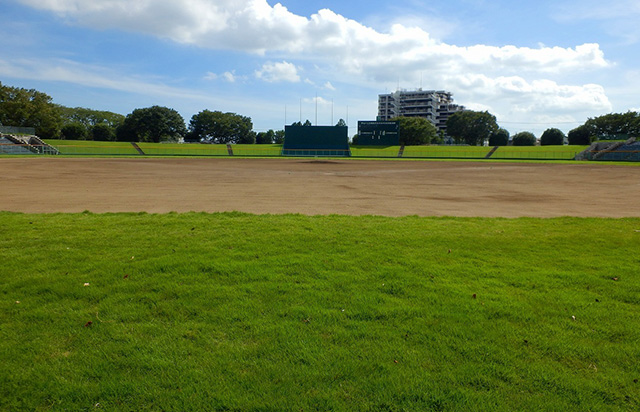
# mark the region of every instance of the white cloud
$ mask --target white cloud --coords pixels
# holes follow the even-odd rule
[[[570,47],[552,47],[541,45],[535,48],[512,45],[495,46],[479,45],[463,47],[439,41],[422,28],[395,24],[385,31],[377,30],[325,8],[308,17],[296,15],[279,3],[271,6],[264,0],[149,0],[133,2],[129,0],[18,0],[34,8],[52,11],[70,22],[94,28],[117,29],[145,33],[179,42],[217,50],[232,50],[312,63],[325,73],[331,73],[342,81],[381,89],[395,87],[399,78],[416,85],[421,76],[433,87],[456,91],[457,101],[468,106],[486,107],[506,116],[541,117],[555,111],[562,117],[611,110],[612,106],[602,86],[590,84],[559,84],[557,79],[577,79],[578,74],[612,67],[597,43],[587,43]],[[299,67],[284,60],[276,63],[268,62],[255,72],[255,77],[267,82],[300,82]],[[624,16],[625,8],[636,16],[640,13],[638,3],[630,0],[623,0],[609,10],[601,11],[612,16]],[[238,79],[232,71],[221,75],[209,74],[207,78],[223,78],[229,82]],[[598,18],[595,14],[584,14],[579,18]],[[331,83],[327,82],[323,87],[332,91]],[[316,84],[308,77],[305,82]]]
[[[436,41],[424,29],[396,24],[385,34],[324,8],[308,18],[294,14],[279,3],[272,7],[264,0],[185,0],[181,2],[170,0],[151,0],[136,2],[125,0],[19,0],[35,8],[53,11],[69,20],[95,28],[115,28],[146,33],[207,48],[240,50],[258,53],[277,52],[300,56],[309,56],[332,61],[353,72],[370,74],[376,77],[383,75],[381,68],[390,65],[408,70],[416,66],[456,69],[479,69],[488,66],[495,70],[516,71],[520,70],[556,72],[562,70],[578,70],[604,67],[608,64],[597,44],[584,44],[574,48],[546,47],[535,49],[510,46],[497,47],[480,45],[469,47],[459,47]]]
[[[222,95],[203,90],[169,86],[160,78],[150,81],[148,75],[136,76],[100,66],[83,64],[63,59],[17,59],[5,60],[0,57],[0,79],[23,79],[49,82],[81,86],[81,90],[103,89],[108,92],[99,94],[111,102],[109,106],[101,106],[101,110],[109,110],[125,114],[137,106],[148,104],[165,105],[176,109],[188,120],[192,115],[205,108],[218,108],[222,110],[252,115],[258,114],[273,119],[268,128],[280,127],[282,120],[281,108],[273,104],[273,100],[256,97],[247,100],[244,96]],[[76,95],[70,105],[97,108],[93,96],[95,92],[88,93],[84,100]],[[137,95],[133,98],[123,97],[129,94]],[[66,104],[56,99],[56,95],[52,95],[57,103]],[[109,95],[109,91],[123,92]]]
[[[236,81],[236,77],[234,73],[235,72],[231,72],[227,71],[228,72],[223,73],[222,77],[227,81],[231,83],[235,82]]]
[[[160,82],[155,83],[133,76],[128,76],[117,73],[103,67],[92,65],[84,65],[69,60],[59,59],[52,60],[46,59],[20,59],[4,60],[0,59],[0,76],[5,77],[64,82],[90,87],[159,96],[170,96],[184,98],[197,98],[202,96],[194,92],[165,85]]]
[[[305,103],[311,103],[321,105],[328,106],[333,104],[333,102],[324,98],[320,96],[315,96],[317,97],[309,98],[305,98],[301,100]]]
[[[263,65],[261,69],[255,72],[256,77],[270,83],[283,82],[290,82],[295,83],[300,82],[300,78],[297,67],[293,64],[285,61],[281,62],[275,63],[270,62]]]
[[[207,72],[205,76],[204,77],[205,80],[216,80],[219,78],[218,74],[211,72]]]
[[[331,84],[332,83],[328,81],[324,84],[324,88],[332,91],[334,91],[337,89]]]
[[[239,77],[235,74],[235,70],[233,71],[228,71],[223,73],[219,75],[215,73],[211,72],[207,72],[207,73],[204,77],[205,80],[216,80],[221,79],[230,83],[235,83],[241,77]]]
[[[528,81],[521,77],[516,76],[491,78],[483,75],[467,75],[450,79],[453,89],[464,90],[460,95],[460,99],[468,108],[475,109],[489,110],[500,119],[529,122],[540,122],[552,119],[556,122],[572,122],[578,119],[584,120],[587,114],[608,112],[612,111],[612,105],[605,93],[604,89],[601,85],[589,84],[578,86],[562,85],[550,80],[540,80]]]

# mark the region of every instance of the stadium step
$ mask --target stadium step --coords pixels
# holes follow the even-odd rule
[[[0,135],[0,154],[32,154],[33,152],[27,148],[22,144],[17,144],[13,141],[7,138],[3,135]]]
[[[140,155],[146,155],[140,147],[135,142],[131,142],[132,145]]]
[[[4,141],[14,145],[22,147],[30,153],[39,154],[58,154],[58,150],[40,140],[38,137],[29,135],[27,136],[20,136],[0,134]],[[16,151],[10,151],[13,153]]]
[[[498,150],[499,146],[495,146],[489,151],[485,157],[485,159],[487,159],[489,158]]]

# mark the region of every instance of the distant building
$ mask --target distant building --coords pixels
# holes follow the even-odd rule
[[[382,121],[386,121],[398,116],[411,117],[420,117],[425,118],[431,122],[437,128],[439,132],[446,134],[446,124],[447,120],[453,113],[465,110],[464,106],[458,105],[453,103],[453,94],[445,91],[425,90],[419,89],[415,91],[400,90],[393,93],[379,95],[378,114],[378,120]]]

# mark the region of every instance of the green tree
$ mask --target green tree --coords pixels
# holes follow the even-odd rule
[[[422,145],[431,143],[433,141],[437,140],[438,134],[436,127],[427,119],[418,117],[397,117],[390,120],[399,122],[399,140],[401,145]]]
[[[568,141],[569,145],[591,145],[591,138],[589,126],[583,125],[569,131],[568,136]]]
[[[235,143],[240,144],[256,144],[256,133],[252,131],[250,131],[250,132],[246,134],[241,136]]]
[[[91,136],[94,141],[114,141],[116,138],[115,129],[106,123],[99,123],[91,127]]]
[[[275,134],[274,143],[279,144],[284,144],[285,132],[284,130],[279,130],[275,132]]]
[[[541,136],[540,141],[540,145],[564,145],[565,134],[560,130],[556,128],[550,128],[545,130]]]
[[[301,125],[304,126],[312,126],[312,124],[308,119]]]
[[[489,139],[489,146],[507,146],[509,141],[510,134],[509,133],[506,129],[501,128],[496,131],[497,132],[492,133]]]
[[[358,145],[358,134],[354,134],[354,136],[353,136],[351,141],[351,145]]]
[[[59,107],[52,102],[52,98],[46,94],[32,89],[28,89],[5,86],[0,81],[0,123],[6,126],[25,127],[31,127],[35,128],[36,135],[42,138],[52,138],[59,137],[62,120]]]
[[[299,121],[297,122],[295,122],[290,125],[292,126],[302,126],[303,124]]]
[[[513,136],[512,141],[513,146],[535,146],[536,142],[536,139],[534,134],[528,131],[524,131],[516,134]]]
[[[189,129],[190,140],[199,141],[207,141],[211,143],[225,144],[234,143],[242,143],[255,142],[256,136],[252,130],[253,126],[251,118],[232,113],[225,113],[218,111],[203,110],[191,118]]]
[[[68,140],[87,140],[88,134],[87,129],[84,124],[77,122],[73,122],[75,123],[70,123],[63,126],[62,125],[60,138]]]
[[[436,138],[431,141],[432,144],[443,144],[445,140],[446,135],[444,131],[440,130],[439,130],[437,134]]]
[[[341,118],[338,122],[337,121],[336,127],[347,127],[346,121]]]
[[[613,113],[589,119],[585,122],[584,126],[586,126],[591,136],[599,137],[604,136],[626,135],[635,136],[640,136],[640,113],[633,111],[629,111],[625,113]]]
[[[266,132],[260,132],[256,134],[256,143],[259,144],[270,144],[274,143],[275,139],[275,132],[271,129]]]
[[[148,108],[136,109],[126,117],[122,125],[117,130],[117,138],[121,141],[146,142],[175,141],[185,136],[186,130],[184,120],[178,112],[170,108],[158,106],[153,106]]]
[[[61,113],[64,123],[82,123],[88,130],[93,126],[102,123],[106,124],[115,129],[124,122],[125,116],[120,114],[107,111],[101,111],[78,107],[72,108],[60,106]]]
[[[489,139],[492,134],[497,132],[499,128],[497,124],[496,117],[488,112],[466,111],[457,112],[450,116],[447,121],[447,134],[452,137],[458,142],[463,142],[470,145],[482,145],[486,139]]]

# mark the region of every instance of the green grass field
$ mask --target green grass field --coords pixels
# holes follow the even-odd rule
[[[492,148],[479,146],[405,146],[403,157],[426,158],[484,158],[491,149]]]
[[[551,160],[572,160],[576,154],[588,148],[588,146],[531,146],[527,147],[509,146],[500,146],[492,155],[489,159],[520,159]],[[423,158],[484,158],[492,149],[492,147],[472,146],[406,146],[404,152],[404,157]]]
[[[514,219],[381,217],[221,214],[60,214],[32,215],[1,212],[0,223],[0,410],[219,411],[586,411],[640,411],[640,219]]]
[[[490,159],[572,160],[576,154],[589,146],[551,146],[519,147],[505,146],[499,148]],[[139,155],[132,145],[126,142],[108,142],[48,140],[46,141],[60,150],[61,154],[74,155]],[[407,158],[480,159],[484,158],[492,148],[476,146],[406,146],[402,157]],[[155,156],[229,156],[226,145],[191,144],[137,143],[146,155]],[[280,156],[282,149],[282,145],[232,145],[233,156]],[[353,157],[377,158],[382,157],[397,158],[400,146],[379,147],[369,146],[351,146],[351,153]]]
[[[568,145],[563,146],[538,146],[534,147],[502,146],[491,156],[491,159],[527,159],[550,160],[573,160],[577,154],[588,148],[590,146]]]
[[[169,155],[186,156],[190,155],[205,156],[229,156],[228,150],[226,145],[210,144],[175,144],[153,143],[138,143],[139,147],[148,155]],[[232,146],[233,156],[279,156],[282,149],[282,145],[248,145],[237,144]]]
[[[138,156],[139,154],[129,142],[108,142],[86,141],[46,140],[47,143],[59,149],[61,154],[66,155],[103,155],[107,156],[118,155],[127,155]],[[141,142],[137,144],[146,155],[155,156],[229,156],[227,145],[195,144],[147,143]],[[235,156],[279,156],[283,145],[231,145]]]
[[[397,158],[401,146],[351,146],[351,155],[354,157],[384,157]]]
[[[71,140],[45,140],[46,143],[56,148],[64,155],[138,155],[138,153],[130,143],[126,142],[111,142]]]
[[[234,156],[280,156],[282,151],[282,144],[260,144],[244,145],[238,144],[236,145],[232,145]]]

